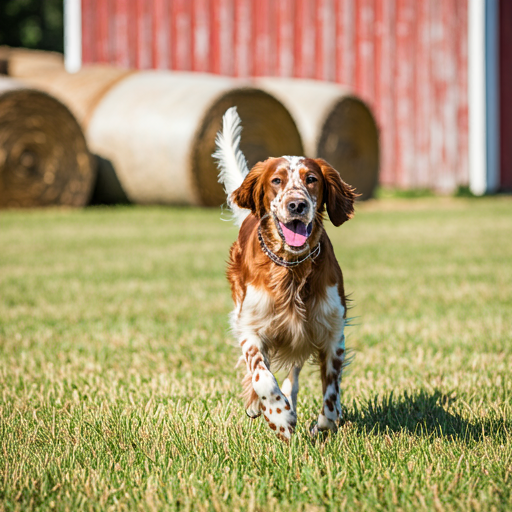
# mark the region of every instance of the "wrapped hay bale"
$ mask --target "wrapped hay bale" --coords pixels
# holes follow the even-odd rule
[[[54,96],[64,103],[71,111],[85,130],[98,103],[109,90],[117,83],[135,71],[126,69],[100,65],[84,66],[79,72],[71,74],[62,69],[54,69],[48,70],[44,73],[35,73],[24,78],[24,82],[35,88],[42,90]],[[97,180],[92,194],[91,203],[96,204],[112,204],[129,202],[120,184],[111,162],[96,155],[97,173]]]
[[[54,70],[64,70],[64,65],[63,55],[56,52],[33,50],[21,48],[15,48],[4,46],[0,46],[0,73],[4,74],[17,78],[23,78],[45,73]]]
[[[30,207],[52,205],[84,206],[89,200],[95,176],[92,158],[87,148],[84,136],[79,125],[68,109],[57,100],[42,92],[28,89],[21,84],[9,78],[0,77],[0,207]]]
[[[83,67],[79,72],[70,74],[63,69],[49,69],[44,73],[35,73],[24,77],[23,81],[33,87],[44,91],[59,99],[70,109],[82,126],[86,127],[95,108],[99,102],[112,86],[135,71],[115,67],[96,65]]]
[[[280,102],[265,92],[251,87],[244,87],[235,79],[201,74],[148,71],[134,74],[118,82],[100,101],[91,117],[86,133],[91,150],[113,164],[118,178],[129,199],[137,203],[179,204],[217,206],[225,202],[225,194],[217,179],[218,170],[211,155],[214,151],[216,133],[220,129],[223,114],[230,106],[237,106],[243,125],[241,146],[250,166],[271,156],[280,156],[284,154],[302,154],[303,150],[299,133],[291,116]]]
[[[379,166],[379,151],[378,130],[373,116],[368,106],[348,89],[332,83],[299,79],[262,78],[255,80],[255,84],[279,99],[292,115],[302,137],[306,156],[323,158],[336,168],[346,182],[353,186],[363,199],[371,198],[378,182]]]

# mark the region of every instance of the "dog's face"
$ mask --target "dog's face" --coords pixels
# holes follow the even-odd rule
[[[240,208],[249,208],[259,219],[267,215],[273,220],[272,232],[281,239],[287,251],[297,254],[309,249],[309,241],[322,226],[322,213],[326,204],[329,216],[334,225],[338,226],[352,217],[355,195],[352,188],[342,181],[339,173],[323,160],[287,156],[279,158],[271,158],[254,166],[241,185],[233,194],[232,199]]]

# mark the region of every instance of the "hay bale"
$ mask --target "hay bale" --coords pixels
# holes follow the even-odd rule
[[[242,147],[250,166],[269,157],[287,154],[302,154],[303,149],[299,133],[291,116],[279,101],[263,91],[248,87],[231,78],[200,74],[148,71],[134,74],[117,83],[102,99],[93,113],[86,132],[91,150],[112,163],[121,184],[131,201],[138,203],[180,204],[217,206],[225,202],[225,194],[217,180],[218,171],[211,155],[215,149],[215,136],[221,125],[222,116],[227,108],[236,105],[243,124]]]
[[[64,69],[64,62],[62,54],[55,52],[25,49],[23,48],[15,48],[4,46],[0,46],[0,73],[5,74],[17,78],[23,78],[45,73],[52,70],[60,70]]]
[[[71,74],[62,69],[53,69],[41,74],[37,73],[24,77],[24,82],[33,87],[45,91],[62,101],[71,111],[85,130],[98,103],[103,97],[115,84],[134,72],[133,70],[97,65],[83,67],[79,72]],[[116,204],[128,202],[127,196],[119,182],[111,162],[96,155],[97,180],[92,193],[91,202],[95,204]]]
[[[101,99],[116,83],[134,72],[133,70],[97,65],[84,67],[77,73],[67,73],[63,68],[48,70],[43,74],[36,73],[24,76],[23,81],[33,87],[44,91],[52,95],[61,101],[70,109],[84,129],[87,125],[94,110]]]
[[[349,89],[336,84],[312,80],[269,78],[254,79],[255,85],[274,95],[291,113],[302,137],[306,155],[310,157],[322,157],[338,170],[345,181],[356,188],[357,193],[362,194],[361,199],[371,198],[378,182],[379,166],[379,150],[378,131],[375,120],[368,106]]]
[[[95,169],[80,126],[67,108],[54,98],[42,92],[28,89],[21,84],[9,78],[0,77],[0,207],[27,207],[55,205],[84,206],[89,200],[95,176]]]

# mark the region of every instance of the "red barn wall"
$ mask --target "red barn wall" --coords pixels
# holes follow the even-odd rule
[[[508,191],[512,191],[512,78],[512,2],[509,0],[501,0],[499,14],[499,28],[500,38],[499,42],[500,86],[500,136],[501,140],[500,149],[500,180],[501,188]]]
[[[244,77],[265,75],[310,78],[333,81],[352,86],[374,109],[381,132],[382,163],[381,168],[381,184],[403,187],[428,187],[450,192],[460,185],[467,185],[469,180],[468,167],[467,0],[241,0],[82,0],[83,48],[83,63],[106,63],[142,69],[151,68],[207,72]]]

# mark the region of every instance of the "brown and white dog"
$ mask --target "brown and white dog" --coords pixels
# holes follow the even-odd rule
[[[353,216],[355,192],[325,160],[291,156],[268,159],[255,165],[249,173],[244,156],[239,148],[241,129],[240,119],[234,106],[226,112],[223,119],[223,131],[218,133],[216,157],[220,168],[219,181],[224,185],[235,220],[241,226],[237,241],[232,245],[227,273],[235,306],[231,319],[232,329],[242,349],[247,371],[243,384],[246,412],[253,419],[262,413],[269,426],[282,439],[288,440],[295,429],[299,374],[304,363],[310,358],[320,366],[323,395],[323,405],[312,433],[325,430],[336,431],[342,413],[340,402],[340,383],[345,354],[346,299],[342,274],[330,241],[323,227],[324,205],[333,224],[339,226]],[[270,369],[271,364],[290,371],[280,388]]]

